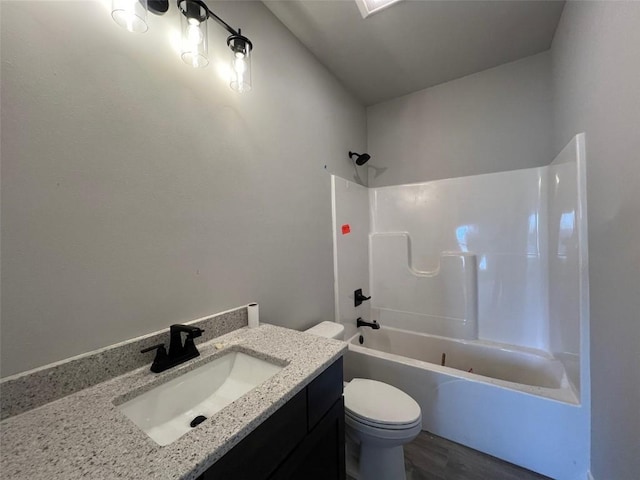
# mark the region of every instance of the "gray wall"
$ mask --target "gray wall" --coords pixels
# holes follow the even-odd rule
[[[638,191],[640,170],[640,2],[569,2],[565,8],[552,47],[556,129],[555,150],[559,149],[577,132],[586,131],[591,318],[592,446],[592,473],[596,480],[635,480],[640,470],[640,294],[640,195]]]
[[[329,171],[347,178],[354,174],[345,152],[365,148],[365,111],[260,2],[209,2],[210,6],[232,25],[238,26],[254,41],[253,91],[243,97],[230,90],[219,74],[229,59],[225,31],[211,21],[209,28],[211,66],[197,71],[182,63],[175,48],[179,22],[174,2],[165,17],[150,16],[150,30],[141,36],[123,31],[110,19],[109,2],[2,2],[2,138],[2,345],[2,376],[11,374],[212,313],[258,300],[263,321],[300,329],[320,320],[334,319],[330,183]]]
[[[372,106],[367,109],[368,151],[372,156],[369,171],[369,186],[383,186],[471,175],[547,165],[557,154],[551,148],[552,109],[551,100],[550,55],[546,52]]]

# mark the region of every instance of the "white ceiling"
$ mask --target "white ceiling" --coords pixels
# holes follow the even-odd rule
[[[363,19],[354,0],[264,0],[265,6],[365,105],[371,105],[490,68],[549,49],[564,5],[564,1],[514,0],[508,1],[404,0],[380,12]]]

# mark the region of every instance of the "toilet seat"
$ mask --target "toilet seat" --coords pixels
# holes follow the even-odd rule
[[[355,378],[344,388],[345,414],[355,421],[374,428],[390,430],[399,430],[410,429],[421,423],[421,409],[415,400],[402,391],[388,384],[369,379]]]
[[[351,412],[345,410],[345,416],[353,422],[369,427],[382,430],[405,430],[412,429],[417,426],[421,426],[421,417],[419,417],[414,421],[410,423],[396,424],[386,424],[382,423],[355,415]]]

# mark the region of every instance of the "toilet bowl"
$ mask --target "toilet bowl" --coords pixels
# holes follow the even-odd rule
[[[405,480],[404,458],[403,445],[413,440],[421,430],[421,410],[417,402],[401,390],[382,382],[368,379],[356,378],[345,384],[344,392],[345,414],[345,429],[347,436],[353,441],[347,442],[347,449],[355,447],[359,449],[359,460],[357,469],[357,480]],[[342,338],[344,327],[339,323],[325,321],[311,328],[306,332],[329,338]],[[347,458],[354,456],[347,451]],[[356,472],[348,472],[352,475]]]
[[[404,480],[405,476],[403,445],[413,440],[421,432],[421,411],[419,405],[409,395],[390,385],[370,379],[355,378],[344,388],[345,414],[345,424],[347,433],[360,445],[358,476],[360,480]]]

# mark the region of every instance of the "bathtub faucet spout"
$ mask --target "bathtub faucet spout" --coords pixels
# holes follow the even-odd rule
[[[372,321],[374,322],[368,322],[364,321],[361,317],[357,317],[357,327],[366,326],[366,327],[370,327],[375,330],[379,329],[381,325],[374,320]]]

